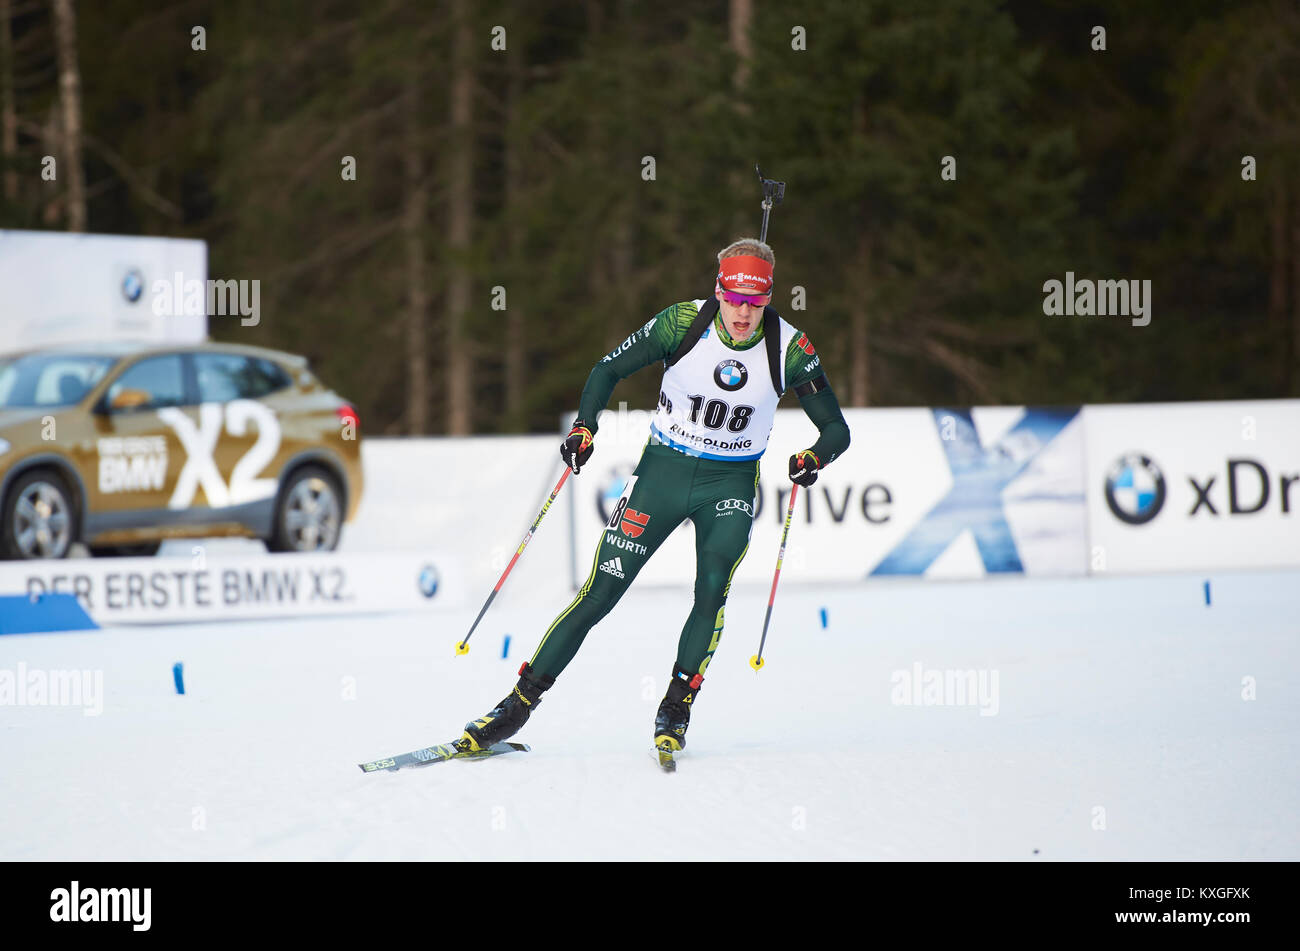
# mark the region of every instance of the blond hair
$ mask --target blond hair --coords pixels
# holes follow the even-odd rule
[[[725,258],[748,255],[758,257],[774,266],[775,262],[774,252],[769,245],[755,238],[742,238],[732,243],[720,251],[717,256],[720,263]]]

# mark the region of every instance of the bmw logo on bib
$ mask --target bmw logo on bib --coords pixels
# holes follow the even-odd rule
[[[747,369],[743,364],[733,359],[729,359],[722,362],[715,368],[714,377],[715,383],[725,391],[736,391],[745,385],[747,378]]]

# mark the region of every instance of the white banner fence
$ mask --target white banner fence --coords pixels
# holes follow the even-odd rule
[[[853,444],[796,503],[782,584],[863,582],[882,578],[967,579],[1001,576],[1060,576],[1300,567],[1300,400],[1136,405],[847,410]],[[268,555],[254,542],[167,543],[160,558],[0,563],[0,596],[74,593],[96,624],[478,607],[503,571],[561,471],[558,435],[367,441],[362,445],[367,488],[357,520],[345,528],[342,550],[328,555]],[[581,584],[610,513],[646,442],[648,413],[608,412],[602,417],[594,455],[579,477],[570,479],[501,593],[503,602],[527,603],[537,591]],[[738,585],[770,583],[789,487],[785,460],[817,438],[811,422],[798,409],[779,411],[761,474],[750,550],[735,579]],[[689,520],[671,536],[638,577],[639,584],[690,585],[694,575],[694,532]]]

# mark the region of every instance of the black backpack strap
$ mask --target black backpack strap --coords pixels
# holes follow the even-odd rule
[[[683,340],[665,361],[665,367],[671,367],[688,353],[700,339],[704,332],[711,324],[719,309],[718,299],[711,297],[699,311]]]
[[[769,305],[764,308],[763,323],[766,350],[772,383],[779,398],[783,394],[781,364],[782,356],[780,351],[781,321],[779,313]]]
[[[801,398],[815,394],[829,388],[829,382],[824,372],[808,382],[798,385],[794,389],[795,395]]]

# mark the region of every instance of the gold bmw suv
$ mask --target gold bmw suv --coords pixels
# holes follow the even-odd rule
[[[354,517],[362,491],[359,422],[355,409],[317,380],[302,357],[254,347],[211,343],[177,347],[115,343],[51,348],[0,357],[0,558],[62,558],[78,540],[96,555],[146,555],[155,553],[164,539],[241,535],[263,539],[271,551],[332,551],[339,542],[342,523]]]

